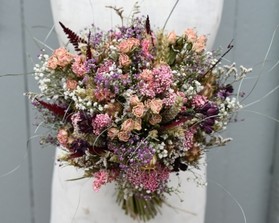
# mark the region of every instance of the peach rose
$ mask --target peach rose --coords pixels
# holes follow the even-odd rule
[[[197,40],[193,45],[193,49],[198,53],[202,52],[205,48],[207,39],[205,35],[201,35],[203,36],[199,36]]]
[[[187,38],[188,41],[193,43],[194,42],[195,42],[197,38],[197,34],[195,30],[190,28],[188,28],[185,32],[185,34]]]
[[[162,120],[162,116],[158,114],[153,114],[150,119],[149,122],[151,125],[155,125],[161,122]]]
[[[168,35],[168,41],[170,44],[174,44],[176,41],[176,34],[173,30],[173,32],[170,32]]]
[[[134,122],[132,119],[128,119],[124,121],[121,126],[121,130],[128,132],[132,131],[134,128],[135,123]]]
[[[55,50],[50,58],[49,57],[48,64],[48,68],[52,69],[56,69],[58,65],[59,66],[63,68],[69,64],[70,64],[73,59],[73,55],[68,52],[65,48],[59,48]]]
[[[159,114],[163,106],[163,101],[160,99],[152,99],[149,103],[149,107],[154,114]]]
[[[51,56],[48,61],[47,63],[47,67],[52,70],[55,70],[56,69],[58,65],[58,61],[56,57],[52,56]]]
[[[108,137],[112,140],[113,139],[118,135],[119,131],[118,129],[113,127],[114,128],[110,128],[107,133]]]
[[[58,141],[62,146],[66,146],[68,141],[68,132],[64,129],[60,129],[58,132],[57,137]]]
[[[130,133],[125,131],[120,131],[117,136],[118,136],[119,140],[122,141],[127,142],[128,141],[130,137]]]
[[[119,59],[119,65],[123,67],[126,67],[130,65],[131,63],[131,61],[128,55],[124,54],[120,54]]]
[[[75,90],[76,89],[78,84],[77,81],[69,79],[68,79],[66,83],[67,89],[70,90]]]
[[[140,45],[140,41],[138,39],[134,38],[130,38],[128,39],[127,39],[121,42],[118,46],[118,48],[121,53],[125,53],[126,54],[131,52]]]
[[[134,122],[134,129],[140,131],[142,128],[142,120],[140,118],[136,118]]]
[[[132,95],[130,98],[130,104],[131,106],[135,106],[140,103],[140,101],[137,95]]]
[[[122,105],[120,103],[116,102],[114,103],[108,103],[105,108],[105,110],[108,114],[109,116],[113,117],[117,114],[115,113],[120,113],[122,110]]]
[[[57,56],[58,61],[58,65],[62,67],[64,67],[69,64],[70,64],[73,59],[73,55],[66,50],[68,49],[63,48],[59,48],[55,50],[53,54],[56,58]]]
[[[136,117],[141,118],[143,115],[145,111],[145,107],[143,103],[141,102],[139,103],[135,106],[133,107],[132,112]]]

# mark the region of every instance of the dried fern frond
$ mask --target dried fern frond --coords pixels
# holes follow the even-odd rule
[[[62,28],[64,32],[67,36],[70,42],[71,43],[72,43],[74,47],[77,52],[80,52],[79,45],[79,43],[82,43],[87,44],[87,41],[78,36],[75,32],[68,28],[61,22],[59,22],[59,23]]]

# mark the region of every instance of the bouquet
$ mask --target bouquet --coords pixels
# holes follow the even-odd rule
[[[174,189],[168,185],[170,174],[174,172],[187,171],[188,168],[199,168],[199,160],[209,148],[224,145],[231,139],[223,138],[220,134],[226,127],[234,115],[241,107],[237,94],[233,93],[233,84],[243,79],[250,70],[240,66],[239,72],[233,65],[221,65],[221,59],[233,46],[229,45],[228,50],[222,55],[218,52],[206,52],[206,36],[200,35],[193,29],[187,29],[180,37],[173,32],[168,33],[163,30],[151,31],[149,17],[134,18],[127,24],[105,32],[101,31],[94,26],[85,33],[77,34],[61,23],[62,28],[75,48],[75,54],[64,48],[55,49],[50,57],[44,52],[39,57],[40,63],[34,67],[35,75],[41,93],[27,93],[30,99],[39,112],[43,125],[54,131],[41,139],[42,144],[52,144],[65,151],[59,160],[62,164],[76,166],[84,171],[83,177],[91,177],[93,190],[97,191],[106,184],[112,182],[116,183],[117,196],[116,200],[131,217],[145,221],[154,218],[164,201],[165,195],[174,193]]]

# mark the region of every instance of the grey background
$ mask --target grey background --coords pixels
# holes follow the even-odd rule
[[[241,211],[235,200],[241,204],[249,223],[279,223],[278,209],[279,203],[279,159],[277,139],[278,135],[278,123],[266,116],[278,117],[278,92],[276,91],[255,105],[245,108],[238,116],[239,121],[231,125],[225,134],[234,138],[233,142],[227,147],[212,150],[208,155],[208,194],[206,223],[240,223],[244,221]],[[20,75],[11,77],[1,77],[0,82],[0,209],[0,223],[49,223],[51,178],[54,155],[54,148],[41,148],[35,133],[35,127],[31,125],[35,117],[31,106],[23,95],[27,90],[37,89],[32,77]],[[215,48],[221,46],[226,47],[230,41],[234,39],[234,50],[225,58],[248,67],[253,67],[254,71],[244,83],[242,88],[247,93],[252,89],[257,77],[261,78],[249,97],[242,104],[248,104],[262,97],[278,85],[278,66],[270,71],[279,58],[278,33],[275,38],[266,61],[265,57],[274,31],[279,23],[279,0],[273,0],[264,1],[258,0],[225,0],[222,22],[216,42]],[[0,75],[32,72],[32,67],[40,48],[34,38],[44,40],[53,25],[49,2],[45,0],[0,0],[0,64]],[[53,32],[48,39],[47,44],[54,48],[59,45]],[[32,136],[31,144],[27,143]]]

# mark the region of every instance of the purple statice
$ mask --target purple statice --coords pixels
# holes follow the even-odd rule
[[[121,33],[121,38],[125,39],[132,38],[132,37],[136,38],[140,40],[143,39],[143,38],[145,34],[145,19],[143,18],[135,18],[133,21],[133,25],[128,27],[125,26],[119,27],[119,29]]]
[[[89,72],[92,71],[95,73],[97,70],[97,60],[93,58],[94,59],[90,59],[86,61],[85,65],[87,69],[87,73],[91,73]]]
[[[114,94],[120,94],[123,87],[124,86],[128,83],[127,79],[117,68],[115,63],[111,60],[107,60],[99,67],[96,73],[94,80],[97,86],[97,91],[100,90],[104,91],[102,90],[108,91]]]
[[[90,36],[90,44],[91,44],[93,48],[99,48],[97,47],[101,45],[104,40],[104,32],[97,28],[93,25],[93,29],[97,30]]]
[[[111,144],[109,145],[109,149],[113,151],[114,153],[118,158],[121,163],[122,163],[120,167],[123,169],[125,169],[132,165],[133,168],[137,168],[139,169],[148,166],[152,160],[154,156],[155,152],[154,148],[147,142],[142,139],[141,138],[140,140],[138,136],[132,136],[126,144],[117,145],[115,144]]]

